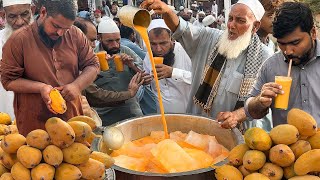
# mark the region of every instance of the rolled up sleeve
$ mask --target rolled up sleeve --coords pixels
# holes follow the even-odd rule
[[[187,84],[191,84],[192,78],[191,72],[190,71],[182,70],[184,69],[173,68],[172,75],[172,79],[179,82],[185,82]]]

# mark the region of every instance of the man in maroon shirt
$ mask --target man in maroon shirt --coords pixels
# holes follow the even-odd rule
[[[53,116],[57,116],[65,120],[77,115],[83,114],[80,99],[81,95],[80,92],[93,82],[99,70],[99,63],[88,41],[82,32],[77,28],[73,26],[77,10],[76,2],[68,0],[45,0],[40,10],[40,15],[36,22],[26,27],[21,28],[15,32],[9,39],[3,48],[3,57],[0,68],[1,81],[5,89],[13,91],[15,95],[14,104],[14,108],[18,129],[21,134],[26,135],[31,131],[39,128],[44,129],[44,125],[47,119]],[[60,91],[67,103],[67,112],[61,115],[56,115],[50,106],[51,102],[49,95],[50,90],[55,87]]]

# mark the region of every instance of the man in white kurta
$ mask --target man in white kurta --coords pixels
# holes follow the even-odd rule
[[[31,23],[32,22],[31,1],[32,0],[3,0],[3,5],[5,13],[6,20],[6,24],[4,29],[0,31],[0,61],[2,58],[2,48],[10,36],[11,36],[12,32],[22,27]],[[0,112],[4,112],[9,114],[11,118],[14,118],[13,101],[14,97],[14,93],[11,91],[6,91],[3,87],[1,83],[0,84]]]
[[[159,79],[161,94],[165,111],[167,113],[186,113],[187,105],[190,93],[192,78],[191,74],[192,64],[190,59],[186,52],[183,48],[180,43],[171,41],[171,32],[162,19],[157,19],[152,21],[148,29],[151,46],[154,56],[164,57],[164,64],[156,65],[156,67]],[[151,63],[149,56],[146,56],[144,60],[144,68],[148,73],[152,73]],[[158,95],[154,79],[151,84],[152,90],[157,97]],[[158,112],[159,110],[159,104],[158,106]]]

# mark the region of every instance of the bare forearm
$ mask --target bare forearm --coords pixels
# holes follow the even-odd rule
[[[264,107],[260,102],[258,99],[258,97],[255,97],[249,102],[248,107],[248,111],[252,118],[257,119],[263,118],[266,114],[267,116],[268,111],[268,107]]]
[[[169,10],[169,12],[164,14],[163,13],[163,18],[166,24],[170,29],[173,32],[175,32],[179,24],[179,19],[178,17],[173,11]]]
[[[242,108],[235,110],[234,113],[236,114],[238,123],[240,123],[246,120],[247,117],[246,116],[244,108],[242,106]]]
[[[12,91],[16,93],[40,93],[41,88],[46,85],[45,83],[34,81],[22,78],[18,78],[20,79],[17,79],[8,83],[7,90]]]
[[[88,67],[84,69],[80,75],[73,83],[76,83],[81,91],[82,90],[83,90],[91,84],[95,79],[97,75],[97,72],[95,67]]]

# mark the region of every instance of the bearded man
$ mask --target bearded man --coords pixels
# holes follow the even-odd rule
[[[5,43],[14,31],[33,22],[31,7],[31,0],[4,0],[3,3],[6,21],[5,27],[4,29],[0,31],[0,61],[2,58],[2,48]],[[0,84],[0,100],[1,98],[0,107],[0,112],[4,112],[9,114],[11,118],[14,118],[13,104],[14,94],[12,91],[6,91],[3,87],[1,83]]]
[[[256,73],[259,69],[261,65],[271,54],[267,47],[261,43],[256,33],[259,28],[261,19],[265,11],[259,0],[241,0],[232,7],[229,15],[228,28],[223,32],[210,28],[193,28],[185,21],[169,11],[166,5],[159,0],[147,0],[143,2],[142,7],[149,9],[154,9],[156,13],[162,13],[167,26],[174,32],[173,38],[179,41],[189,55],[192,61],[192,68],[193,78],[191,92],[187,110],[187,113],[207,115],[214,117],[223,122],[221,127],[228,128],[233,128],[240,122],[246,120],[246,115],[243,108],[243,104],[255,79]]]
[[[152,20],[148,28],[148,33],[153,54],[156,57],[163,57],[164,59],[163,64],[159,64],[155,65],[158,76],[161,92],[165,113],[186,113],[186,109],[190,93],[192,77],[191,72],[191,61],[189,57],[181,45],[181,44],[172,40],[171,33],[170,29],[167,27],[163,19],[156,19]],[[152,71],[150,59],[148,54],[144,60],[144,68],[149,74]],[[156,97],[157,95],[158,97],[155,81],[152,81],[151,88]],[[158,112],[160,112],[158,107]]]
[[[77,28],[73,26],[76,17],[77,9],[76,1],[64,0],[47,0],[42,2],[42,6],[40,10],[39,18],[29,26],[25,26],[14,32],[3,47],[3,55],[0,67],[1,83],[6,90],[10,90],[14,92],[14,110],[18,129],[21,134],[25,136],[31,131],[35,129],[44,129],[46,120],[54,116],[60,117],[61,119],[65,120],[78,115],[83,115],[80,99],[82,90],[92,83],[99,71],[99,62],[92,49],[89,42],[83,33]],[[67,109],[64,114],[57,114],[51,107],[51,100],[49,93],[54,87],[59,90],[66,101]]]

